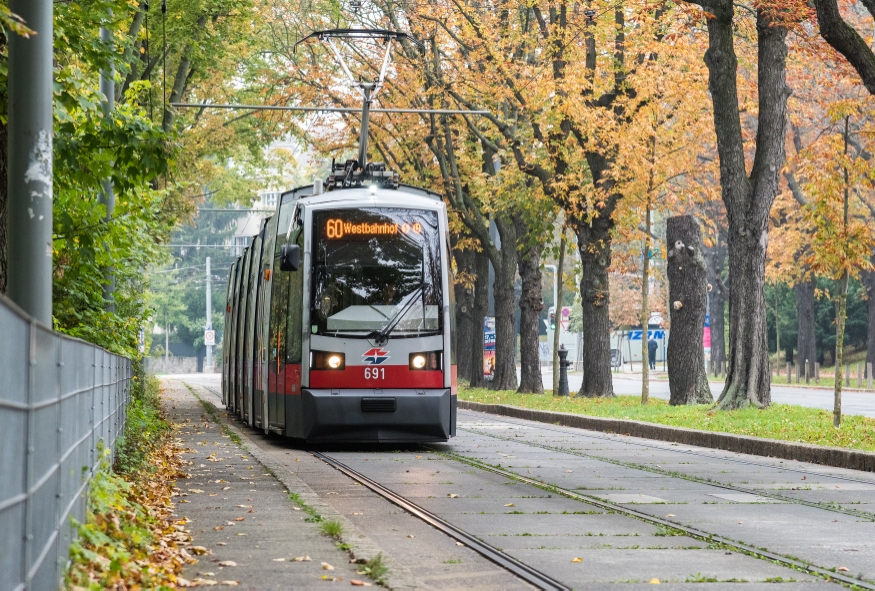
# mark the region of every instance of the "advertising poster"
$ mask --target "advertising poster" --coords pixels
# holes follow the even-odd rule
[[[495,317],[484,317],[484,354],[483,365],[484,375],[487,380],[491,380],[494,376],[495,370]]]
[[[711,340],[710,321],[709,315],[706,315],[704,328],[703,333],[703,347],[705,351],[705,355],[706,361],[710,359]]]

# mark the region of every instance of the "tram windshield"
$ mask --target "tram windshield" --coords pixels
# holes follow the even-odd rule
[[[311,284],[311,333],[317,334],[366,337],[375,331],[391,330],[392,336],[417,336],[440,333],[442,329],[442,284],[440,238],[437,213],[433,211],[398,208],[362,208],[358,209],[342,209],[314,212],[313,253],[313,268]]]

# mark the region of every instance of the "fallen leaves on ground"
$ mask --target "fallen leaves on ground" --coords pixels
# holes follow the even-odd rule
[[[574,557],[576,558],[572,558],[571,562],[579,563],[582,562],[582,558],[580,557]]]
[[[291,561],[296,562],[307,562],[311,561],[311,558],[307,555],[308,556],[303,556],[292,558]]]
[[[353,579],[353,580],[349,581],[352,586],[361,586],[368,587],[372,586],[372,584],[367,582],[362,581]]]
[[[226,560],[218,563],[219,566],[226,567],[236,567],[237,565],[238,564],[234,561],[230,560]]]
[[[457,498],[460,496],[457,494],[450,493],[450,494],[446,495],[450,498]]]
[[[323,570],[327,570],[329,571],[334,570],[334,567],[328,563],[326,562],[321,562],[321,567],[322,565]]]
[[[181,471],[182,463],[178,455],[182,451],[171,436],[165,435],[147,439],[141,444],[146,450],[144,465],[121,475],[111,472],[107,462],[92,480],[88,516],[85,524],[79,524],[79,536],[70,548],[71,566],[67,574],[67,588],[84,588],[131,589],[181,586],[188,581],[178,578],[184,564],[197,562],[182,546],[190,542],[190,536],[185,526],[189,521],[176,519],[172,499],[176,481],[187,476]],[[190,547],[192,554],[200,554],[200,547]],[[132,408],[139,401],[132,401]],[[129,410],[130,422],[133,412]]]

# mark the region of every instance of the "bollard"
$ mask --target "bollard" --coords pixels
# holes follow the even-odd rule
[[[868,389],[872,389],[873,377],[872,378],[873,365],[871,362],[867,362],[867,385]]]
[[[806,358],[805,363],[804,370],[805,378],[805,382],[806,384],[810,384],[809,363],[809,362]]]
[[[562,344],[558,350],[559,362],[559,375],[558,396],[569,396],[569,387],[568,382],[567,369],[571,364],[571,362],[567,361],[568,350]]]
[[[850,387],[850,364],[846,363],[845,366],[845,385],[846,387]]]
[[[786,366],[787,383],[790,384],[792,383],[791,368],[789,361],[788,363],[787,361]]]
[[[815,382],[818,383],[820,379],[819,372],[820,367],[818,362],[815,362],[814,366],[815,378]]]
[[[863,384],[862,379],[862,363],[858,361],[857,368],[857,387],[861,389]]]

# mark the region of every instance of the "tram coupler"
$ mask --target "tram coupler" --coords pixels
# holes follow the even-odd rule
[[[557,396],[569,396],[569,389],[567,369],[573,363],[567,360],[568,352],[569,351],[562,344],[558,350],[559,364],[559,379]]]

